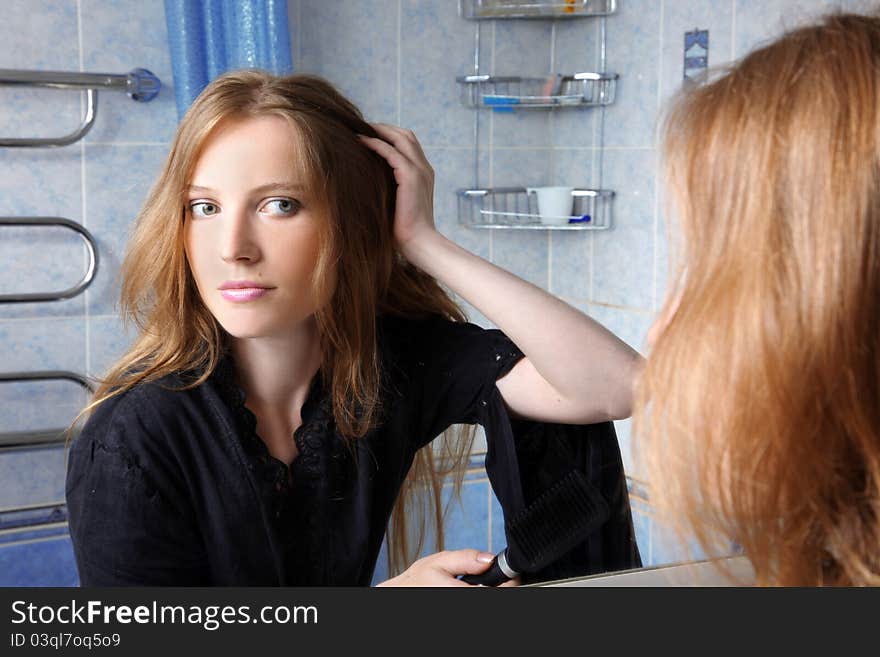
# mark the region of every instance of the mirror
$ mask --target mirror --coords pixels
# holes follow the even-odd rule
[[[661,22],[659,3],[565,3],[572,11],[558,10],[558,3],[530,3],[548,11],[525,21],[510,8],[515,2],[463,2],[464,12],[447,0],[394,3],[327,3],[289,0],[287,29],[294,70],[326,77],[357,105],[370,122],[385,122],[414,130],[435,172],[434,211],[437,228],[452,241],[562,299],[596,320],[636,350],[645,351],[645,339],[666,291],[667,247],[656,170],[655,130],[659,110],[706,59],[715,67],[783,30],[782,7],[772,5],[735,17],[707,6],[690,6],[687,11],[666,11]],[[101,264],[89,294],[55,304],[0,305],[0,329],[7,347],[4,367],[13,371],[104,373],[135,336],[124,332],[114,305],[120,290],[115,282],[130,221],[121,220],[118,199],[108,191],[126,189],[125,217],[142,204],[163,162],[178,121],[178,108],[170,92],[175,58],[167,56],[167,35],[122,30],[99,43],[83,43],[85,62],[120,59],[144,65],[168,84],[151,104],[130,104],[126,98],[107,97],[84,151],[9,152],[11,215],[59,214],[86,222],[97,241]],[[13,510],[20,530],[35,518],[48,527],[63,513],[64,456],[58,447],[0,452],[0,509]],[[459,503],[444,489],[446,548],[474,547],[496,553],[505,546],[502,514],[484,467],[488,444],[485,429],[479,428]],[[675,563],[685,556],[666,530],[652,518],[650,487],[634,466],[628,419],[614,422],[641,562],[646,568]],[[37,271],[32,289],[64,289],[82,277],[77,257],[65,256],[81,242],[58,238],[44,254],[27,234],[0,241],[13,273],[4,285]],[[82,401],[58,402],[59,393],[3,392],[2,418],[6,433],[54,429],[59,409]],[[167,24],[162,3],[117,2],[98,16],[84,16],[94,34],[101,25]],[[553,222],[534,224],[538,209],[526,190],[543,186],[571,188],[572,202]],[[32,19],[23,9],[6,21],[8,34],[53,33],[61,21],[75,44],[76,24],[52,12]],[[16,96],[37,127],[52,132],[46,96]],[[41,583],[70,584],[71,558],[64,531],[54,536],[59,564],[50,581]],[[14,67],[32,70],[45,59],[31,47],[13,50]],[[53,464],[34,497],[23,499],[25,475]],[[495,327],[478,309],[462,301],[470,322]],[[61,101],[75,126],[79,102]],[[385,553],[379,555],[374,584],[384,576]],[[684,35],[700,29],[699,53]],[[33,201],[51,183],[51,202]],[[5,115],[5,126],[26,129],[17,118]],[[8,585],[28,568],[10,569]],[[0,550],[25,544],[25,533]],[[40,426],[45,407],[54,427]],[[52,61],[67,62],[69,53],[58,51]]]

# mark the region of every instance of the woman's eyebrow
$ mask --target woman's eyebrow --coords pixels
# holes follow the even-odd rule
[[[257,193],[275,190],[283,190],[297,192],[302,192],[303,190],[302,186],[291,182],[270,182],[250,190],[250,193]],[[217,191],[209,187],[192,184],[186,188],[190,191],[214,192]]]

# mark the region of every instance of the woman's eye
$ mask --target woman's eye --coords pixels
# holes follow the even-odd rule
[[[198,202],[190,205],[190,210],[194,216],[210,216],[217,213],[218,208],[215,204],[208,202]]]
[[[273,199],[268,201],[264,207],[268,208],[273,206],[277,210],[271,214],[280,214],[284,216],[290,216],[297,213],[301,207],[301,205],[298,201],[291,199]]]

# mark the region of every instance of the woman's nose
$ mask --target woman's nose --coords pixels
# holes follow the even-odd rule
[[[251,223],[251,219],[245,210],[227,213],[222,241],[221,252],[222,259],[227,262],[232,262],[240,260],[257,261],[260,257],[260,250]]]

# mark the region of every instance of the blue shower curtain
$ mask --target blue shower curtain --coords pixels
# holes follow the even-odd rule
[[[277,74],[287,74],[293,71],[286,0],[165,0],[165,11],[178,115],[182,117],[191,103],[206,85],[217,76],[229,70],[244,68],[262,68]]]

